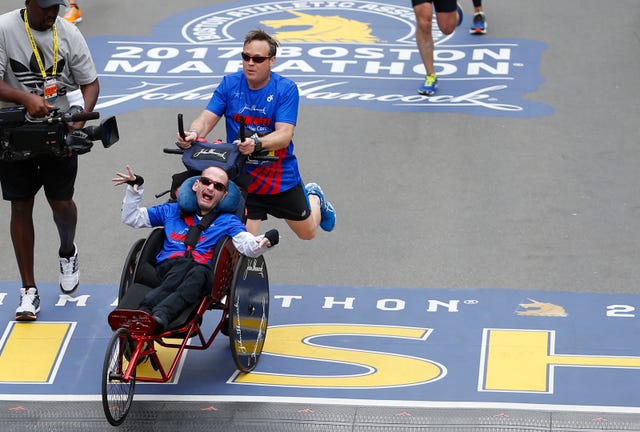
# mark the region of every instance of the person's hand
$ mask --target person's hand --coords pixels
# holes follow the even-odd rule
[[[26,109],[28,114],[32,117],[37,118],[46,117],[54,107],[54,106],[47,102],[45,98],[34,94],[28,94],[23,103]]]
[[[236,144],[240,153],[244,155],[251,155],[255,149],[255,143],[253,139],[249,137],[245,139],[245,140],[241,142],[238,140],[234,141]]]
[[[83,122],[76,122],[69,124],[68,128],[70,129],[68,130],[76,130],[84,128],[86,122],[82,121]]]
[[[135,193],[138,193],[138,188],[143,182],[142,176],[135,175],[132,169],[129,165],[126,165],[127,173],[116,172],[116,177],[112,179],[114,186],[125,184],[131,185]]]
[[[268,231],[264,234],[256,237],[256,240],[258,244],[254,249],[254,251],[258,250],[264,247],[269,248],[278,244],[279,242],[279,233],[277,229],[273,229]]]
[[[263,235],[261,235],[256,237],[257,245],[252,249],[255,251],[259,250],[265,247],[270,248],[271,244],[268,238],[267,238]]]
[[[184,132],[185,136],[183,139],[178,132],[177,136],[177,140],[176,144],[181,148],[186,150],[187,149],[191,147],[193,141],[197,140],[198,136],[198,135],[197,131],[189,130],[191,131],[186,131]]]

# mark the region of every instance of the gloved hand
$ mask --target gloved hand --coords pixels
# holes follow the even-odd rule
[[[272,247],[278,244],[279,242],[279,233],[277,229],[273,229],[268,231],[263,235],[269,240],[269,241],[271,245],[270,247]]]

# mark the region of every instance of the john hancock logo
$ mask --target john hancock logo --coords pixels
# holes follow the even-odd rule
[[[223,76],[242,69],[241,51],[245,34],[251,28],[262,28],[277,38],[281,44],[273,70],[297,82],[303,104],[327,106],[353,106],[388,112],[458,112],[486,116],[530,117],[550,115],[552,107],[522,97],[528,93],[534,92],[543,81],[539,73],[541,55],[546,45],[532,40],[498,40],[470,35],[466,29],[470,15],[454,34],[446,36],[438,32],[434,19],[435,62],[439,83],[439,92],[429,97],[416,94],[426,74],[415,41],[415,17],[411,7],[368,1],[283,1],[267,3],[234,2],[232,7],[217,5],[180,14],[158,24],[152,38],[107,37],[91,38],[89,42],[100,74],[101,94],[98,109],[114,113],[130,111],[148,106],[204,106]]]

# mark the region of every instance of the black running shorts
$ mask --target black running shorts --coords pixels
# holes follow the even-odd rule
[[[72,200],[74,193],[74,188],[78,166],[78,156],[74,155],[70,157],[43,157],[19,161],[0,161],[0,181],[4,200],[11,201],[20,201],[29,199],[35,196],[42,186],[46,196],[50,200],[59,201]]]
[[[420,4],[425,3],[433,3],[434,9],[438,12],[451,12],[456,11],[457,7],[457,0],[412,0],[412,6],[414,7]]]
[[[258,220],[266,220],[268,214],[281,219],[298,221],[307,219],[311,213],[309,201],[302,184],[298,185],[286,191],[276,194],[269,195],[265,194],[249,194],[247,198],[247,219]]]

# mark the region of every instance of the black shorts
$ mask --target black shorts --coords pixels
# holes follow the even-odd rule
[[[78,156],[74,155],[70,157],[45,157],[30,159],[22,161],[0,161],[0,181],[4,200],[11,201],[21,201],[29,199],[35,196],[42,186],[46,196],[49,200],[60,201],[72,200],[78,165]]]
[[[412,6],[414,7],[420,4],[425,3],[432,3],[434,8],[438,12],[451,12],[456,11],[457,7],[457,0],[412,0]]]
[[[281,219],[298,221],[307,219],[311,213],[309,201],[305,190],[301,184],[298,185],[286,191],[276,194],[249,194],[247,198],[247,218],[254,220],[266,220],[268,214]]]

